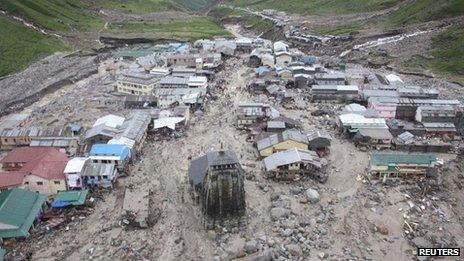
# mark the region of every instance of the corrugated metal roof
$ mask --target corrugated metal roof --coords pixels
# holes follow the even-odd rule
[[[0,193],[0,238],[25,237],[29,235],[29,230],[38,214],[41,210],[42,206],[46,200],[46,196],[38,193],[32,192],[22,189],[15,189],[8,190]]]
[[[307,137],[310,142],[318,138],[322,138],[326,139],[331,140],[332,138],[329,133],[323,130],[319,129],[312,129],[307,132]]]
[[[285,129],[285,122],[281,121],[269,121],[268,120],[267,125],[268,130],[269,128],[280,129]]]
[[[391,140],[393,137],[389,130],[387,129],[377,129],[363,128],[359,130],[359,134],[362,136],[371,138],[376,139]]]
[[[414,135],[411,133],[407,131],[397,136],[398,139],[405,144],[411,144],[414,140]]]
[[[86,164],[81,174],[83,177],[86,176],[102,176],[106,175],[107,176],[111,176],[115,171],[115,165],[113,164],[99,163],[88,163],[90,164]]]
[[[314,165],[318,168],[322,167],[321,161],[316,152],[308,150],[304,150],[293,148],[288,150],[272,154],[264,159],[264,164],[267,171],[275,170],[280,166],[286,165],[294,163],[301,162]]]
[[[176,125],[185,120],[185,118],[183,117],[166,117],[168,118],[163,118],[154,120],[154,129],[158,129],[160,128],[167,127],[173,130],[175,130]]]
[[[123,117],[111,114],[104,116],[96,120],[93,126],[94,127],[103,124],[108,127],[115,128],[122,125],[125,120],[125,118]]]
[[[69,160],[64,170],[64,173],[80,173],[82,170],[85,164],[88,160],[88,158],[86,157],[76,157]]]
[[[130,153],[130,149],[127,147],[123,145],[117,144],[94,144],[91,149],[89,153],[90,156],[116,156],[122,159],[129,157]]]
[[[391,154],[379,153],[375,153],[370,156],[370,164],[374,166],[387,166],[390,164],[408,164],[429,165],[437,161],[436,155],[432,154]]]
[[[287,140],[292,140],[300,143],[307,144],[309,143],[306,136],[299,131],[295,130],[286,130],[281,133],[275,134],[263,139],[257,141],[257,147],[259,151],[260,151]]]

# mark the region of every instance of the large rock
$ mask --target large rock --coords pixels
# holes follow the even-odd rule
[[[296,244],[290,244],[286,246],[287,251],[293,256],[296,257],[298,257],[302,255],[302,251],[300,246]]]
[[[271,209],[271,218],[275,221],[280,219],[281,218],[286,218],[290,214],[290,210],[284,208],[278,207],[276,207]]]
[[[249,240],[251,241],[247,241],[244,246],[244,250],[247,254],[251,254],[257,252],[259,248],[259,246],[258,242],[254,240]]]
[[[314,203],[312,204],[319,202],[320,198],[320,196],[318,192],[315,190],[310,188],[306,190],[305,193],[306,196],[310,202],[310,203]]]

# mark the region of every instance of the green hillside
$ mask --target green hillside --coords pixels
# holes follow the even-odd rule
[[[137,21],[109,23],[109,30],[115,34],[120,35],[129,35],[142,36],[148,38],[152,37],[157,38],[170,39],[174,39],[182,41],[195,40],[203,38],[210,38],[216,36],[227,36],[230,34],[220,27],[214,20],[203,17],[191,17],[191,18],[172,20],[168,20],[152,22],[139,22]]]
[[[236,6],[247,7],[257,10],[272,9],[293,13],[303,13],[319,15],[322,14],[342,14],[372,11],[391,7],[398,3],[398,0],[310,0],[312,1],[304,0],[289,0],[285,1],[275,0],[229,0],[224,3]]]
[[[94,28],[103,26],[104,22],[89,11],[91,5],[87,2],[80,0],[14,0],[2,0],[0,3],[0,8],[8,12],[25,17],[31,21],[42,27],[50,30],[63,32],[65,31],[88,30]]]
[[[405,66],[411,68],[429,69],[439,73],[440,74],[455,79],[455,80],[464,84],[464,28],[457,26],[452,26],[441,33],[432,39],[432,48],[429,53],[431,58],[420,56],[415,56],[403,64]]]
[[[415,24],[415,23],[424,22],[461,15],[464,14],[464,0],[421,0],[419,1],[413,1],[389,15],[381,19],[385,21],[391,26],[397,26]]]
[[[39,33],[25,27],[19,23],[11,20],[0,14],[0,35],[4,36],[0,38],[0,77],[25,68],[32,62],[41,56],[53,53],[56,51],[63,51],[68,49],[59,40],[49,37],[47,37]]]

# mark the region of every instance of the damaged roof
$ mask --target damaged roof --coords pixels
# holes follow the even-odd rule
[[[262,150],[270,147],[274,145],[278,144],[287,140],[292,140],[300,143],[307,144],[308,144],[308,140],[306,136],[299,131],[297,130],[286,130],[281,133],[275,134],[263,139],[257,141],[257,146],[258,150]]]
[[[271,171],[276,169],[281,166],[300,162],[314,165],[318,168],[322,168],[323,164],[316,152],[308,150],[305,150],[294,148],[288,150],[272,154],[264,159],[264,163],[266,171]]]

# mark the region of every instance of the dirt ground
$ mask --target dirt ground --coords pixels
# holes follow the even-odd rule
[[[234,110],[239,102],[258,99],[246,91],[246,81],[250,76],[250,70],[244,64],[244,59],[230,59],[216,79],[226,79],[223,89],[214,91],[218,98],[209,102],[202,117],[194,121],[184,137],[169,141],[155,142],[150,140],[145,144],[141,160],[135,164],[134,170],[129,177],[121,178],[113,191],[105,193],[103,200],[98,200],[91,216],[76,219],[68,225],[68,229],[58,229],[38,240],[29,239],[17,244],[11,257],[19,257],[31,252],[33,260],[81,260],[85,259],[106,260],[112,259],[135,260],[229,260],[242,255],[245,242],[258,239],[261,253],[270,248],[279,253],[284,253],[292,239],[284,235],[287,228],[292,227],[301,233],[304,256],[277,254],[279,260],[291,259],[319,260],[320,256],[335,260],[345,259],[376,260],[414,260],[414,248],[405,232],[405,215],[410,215],[410,200],[422,205],[421,198],[408,192],[416,185],[404,184],[386,186],[367,182],[363,176],[368,165],[368,152],[359,151],[353,144],[337,135],[330,125],[322,126],[332,132],[334,138],[329,156],[329,179],[325,185],[311,180],[292,183],[280,183],[264,179],[261,173],[261,164],[253,144],[246,141],[246,133],[234,127]],[[246,180],[247,226],[236,231],[205,231],[201,225],[201,215],[188,194],[187,172],[189,164],[189,157],[197,157],[211,150],[216,150],[222,147],[235,150],[246,171],[253,176],[253,180]],[[447,215],[447,222],[440,221],[439,213],[430,206],[425,207],[421,217],[413,222],[422,222],[423,230],[440,228],[443,235],[451,235],[457,246],[463,246],[464,234],[461,215],[464,211],[459,196],[451,193],[460,191],[458,186],[447,191],[440,191],[450,198],[433,200]],[[126,229],[121,225],[123,194],[126,186],[151,189],[152,197],[151,207],[158,221],[151,227],[143,230]],[[108,87],[103,84],[92,84],[100,78],[95,76],[45,97],[25,110],[33,112],[40,108],[46,109],[52,103],[65,104],[67,100],[61,100],[80,90],[79,86],[92,86],[96,93],[108,93]],[[307,110],[289,110],[274,104],[284,115],[302,120],[304,131],[325,121],[307,115],[318,106],[309,103]],[[280,201],[288,203],[292,212],[286,220],[274,221],[269,211]],[[307,204],[302,193],[307,188],[317,189],[321,199],[317,204]],[[90,104],[82,107],[83,117],[90,122],[97,116]],[[446,187],[453,187],[455,183],[448,183]],[[446,202],[454,200],[454,207]]]

